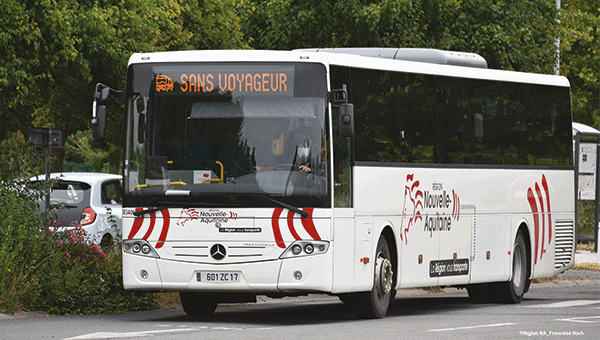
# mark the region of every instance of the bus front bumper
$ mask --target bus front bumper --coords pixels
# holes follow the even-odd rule
[[[332,262],[329,254],[288,259],[248,263],[224,264],[219,265],[184,262],[146,257],[123,253],[123,282],[125,289],[132,290],[192,291],[201,291],[261,293],[286,293],[291,294],[309,292],[332,292]]]

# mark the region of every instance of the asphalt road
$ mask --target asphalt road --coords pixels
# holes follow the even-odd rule
[[[261,296],[257,304],[236,304],[219,306],[214,316],[207,320],[196,319],[186,315],[180,307],[169,309],[111,315],[48,316],[40,313],[20,313],[9,316],[0,316],[0,339],[137,339],[150,337],[154,339],[364,339],[536,339],[549,337],[563,339],[598,339],[600,327],[600,272],[586,272],[570,271],[558,280],[532,284],[530,291],[521,303],[515,305],[493,304],[477,304],[470,301],[465,290],[450,288],[439,290],[410,289],[399,291],[397,298],[386,318],[377,320],[359,320],[336,297],[313,295],[297,298],[271,299]]]

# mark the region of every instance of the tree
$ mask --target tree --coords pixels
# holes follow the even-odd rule
[[[560,74],[568,77],[571,83],[572,91],[572,105],[574,121],[593,126],[600,129],[600,5],[594,0],[568,0],[562,2],[560,16],[561,29],[560,54],[561,59]]]
[[[557,35],[556,20],[556,9],[553,1],[513,1],[463,0],[455,16],[446,21],[447,34],[439,39],[439,48],[480,53],[487,60],[489,68],[528,72],[552,74],[555,57],[554,39]]]
[[[9,132],[19,130],[26,135],[29,126],[43,127],[50,126],[64,130],[67,137],[77,131],[89,129],[92,97],[95,84],[101,82],[116,88],[125,89],[127,60],[132,53],[182,49],[225,48],[237,48],[244,47],[234,0],[206,0],[202,1],[184,0],[142,0],[136,1],[114,0],[99,0],[94,2],[67,0],[28,1],[16,0],[4,0],[0,10],[0,23],[3,28],[0,34],[0,118],[4,123],[0,128],[0,140],[4,139]],[[110,160],[112,164],[120,163],[124,132],[123,108],[109,110],[107,138],[97,145],[110,151]]]
[[[251,0],[244,5],[246,20],[244,26],[244,33],[252,47],[259,49],[291,49],[309,47],[418,47],[475,52],[485,57],[490,68],[495,68],[533,72],[550,73],[553,65],[556,10],[553,3],[541,1],[511,2],[499,2],[488,0],[382,0],[378,1],[360,0],[343,1],[337,0],[316,1],[275,0],[271,1]]]

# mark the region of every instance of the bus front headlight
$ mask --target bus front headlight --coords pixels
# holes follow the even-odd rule
[[[329,241],[302,240],[298,240],[291,244],[283,253],[280,257],[280,259],[293,258],[305,256],[317,255],[327,253],[329,246]]]
[[[158,254],[150,244],[145,240],[123,240],[123,250],[125,253],[143,256],[155,258],[161,258]]]

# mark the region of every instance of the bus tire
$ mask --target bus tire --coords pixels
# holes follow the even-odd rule
[[[211,295],[207,293],[191,292],[180,292],[180,298],[182,306],[186,314],[193,316],[207,317],[213,314],[216,309],[218,302]]]
[[[375,259],[374,282],[373,287],[371,291],[352,294],[351,304],[355,312],[358,317],[367,319],[381,318],[385,316],[395,296],[395,291],[393,279],[393,268],[391,255],[388,244],[383,234],[378,242]]]
[[[518,303],[522,300],[523,296],[528,289],[530,284],[529,273],[529,257],[523,235],[521,231],[519,231],[516,236],[515,243],[513,250],[512,277],[510,281],[499,283],[498,286],[499,300],[503,303]]]

